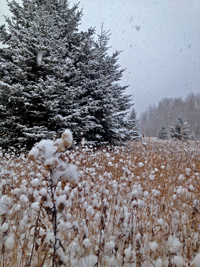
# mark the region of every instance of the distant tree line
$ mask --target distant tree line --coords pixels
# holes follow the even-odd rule
[[[195,94],[191,92],[185,99],[179,98],[164,98],[159,102],[158,106],[154,105],[150,106],[145,112],[141,114],[140,121],[140,127],[141,131],[145,136],[149,136],[156,137],[162,135],[162,136],[175,138],[182,139],[180,138],[187,139],[186,136],[187,134],[189,139],[200,139],[200,93]],[[177,130],[179,126],[179,133],[182,133],[184,135],[182,137],[178,137]]]
[[[118,64],[119,51],[109,55],[108,50],[109,33],[102,29],[96,41],[94,37],[95,31],[92,27],[85,32],[77,30],[83,13],[78,10],[78,4],[70,7],[68,0],[40,0],[23,0],[21,4],[14,0],[8,3],[12,16],[6,19],[6,25],[0,26],[0,41],[5,45],[0,52],[0,144],[3,148],[25,146],[29,149],[35,142],[45,138],[52,138],[56,134],[60,134],[67,128],[72,130],[75,141],[80,142],[83,137],[92,144],[97,145],[132,140],[140,138],[135,119],[131,120],[128,116],[131,106],[131,96],[125,94],[127,86],[121,86],[120,81],[124,71]]]

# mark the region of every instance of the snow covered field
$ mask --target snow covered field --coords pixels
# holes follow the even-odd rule
[[[88,147],[76,148],[63,153],[62,160],[67,163],[77,165],[79,174],[79,181],[77,185],[72,185],[65,180],[59,181],[55,189],[55,201],[58,208],[57,213],[57,237],[60,242],[57,249],[59,266],[81,267],[108,266],[133,266],[165,267],[200,266],[200,143],[186,142],[147,140],[144,142],[132,142],[128,148],[103,149],[99,150]],[[0,154],[0,247],[1,251],[0,260],[0,266],[29,266],[32,248],[33,249],[31,266],[52,266],[52,260],[54,237],[53,233],[51,213],[45,204],[48,188],[49,171],[37,160],[32,160],[22,155],[18,157],[12,154]]]

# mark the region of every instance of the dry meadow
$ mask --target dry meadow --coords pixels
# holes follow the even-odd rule
[[[78,184],[72,184],[64,179],[59,180],[55,188],[55,194],[54,201],[57,206],[56,239],[57,237],[56,260],[55,266],[84,267],[122,266],[127,267],[167,267],[200,266],[200,143],[192,141],[188,142],[147,140],[140,142],[134,142],[124,147],[108,147],[104,149],[95,149],[87,146],[71,149],[61,155],[63,161],[77,166],[79,175]],[[0,162],[0,266],[5,267],[27,266],[43,267],[52,266],[53,248],[55,237],[53,233],[51,211],[47,203],[49,170],[42,165],[40,161],[29,158],[23,154],[17,156],[12,153],[0,154]]]

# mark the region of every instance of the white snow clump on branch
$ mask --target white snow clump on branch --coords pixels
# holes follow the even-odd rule
[[[43,51],[39,51],[37,55],[37,63],[38,67],[40,67],[42,62],[43,56],[44,51],[43,53]]]

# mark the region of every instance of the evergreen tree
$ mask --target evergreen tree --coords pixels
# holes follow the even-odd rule
[[[130,137],[129,139],[132,140],[141,140],[141,135],[139,129],[139,120],[137,120],[137,114],[133,106],[131,110],[131,111],[127,119],[128,120],[125,120],[126,127],[128,131],[128,133]]]
[[[167,129],[165,125],[162,125],[162,126],[158,134],[158,138],[161,139],[165,140],[169,139],[168,133]]]
[[[118,141],[124,141],[130,138],[127,129],[124,124],[124,118],[127,114],[130,107],[130,96],[124,94],[127,87],[125,86],[120,86],[119,82],[122,76],[124,70],[117,64],[118,58],[120,52],[117,51],[110,56],[108,54],[109,46],[108,48],[109,33],[102,30],[102,31],[97,40],[94,44],[94,48],[90,50],[89,57],[87,61],[87,65],[84,65],[85,77],[84,81],[85,83],[85,91],[82,100],[82,104],[85,108],[85,127],[83,127],[85,134],[87,140],[101,144],[112,142],[113,140]]]
[[[8,29],[4,25],[0,27],[0,39],[6,46],[2,49],[0,58],[2,80],[0,84],[0,145],[4,147],[26,145],[28,149],[37,141],[43,138],[50,138],[56,133],[60,133],[67,128],[71,128],[75,140],[79,142],[82,136],[93,143],[104,144],[114,140],[123,141],[131,137],[124,120],[130,106],[130,96],[125,95],[126,86],[120,86],[119,82],[124,72],[117,63],[119,54],[118,50],[109,57],[107,44],[109,39],[109,34],[103,31],[95,43],[94,38],[94,28],[84,32],[78,32],[78,27],[81,17],[76,5],[70,8],[67,0],[34,1],[30,0],[23,0],[21,6],[14,0],[8,4],[13,15],[11,19],[6,19]]]
[[[186,120],[182,115],[181,113],[178,117],[176,122],[174,126],[171,127],[171,138],[179,139],[180,140],[188,140],[189,138],[189,128],[188,124]]]
[[[77,10],[77,5],[70,9],[66,1],[38,1],[24,0],[21,7],[15,0],[9,3],[10,10],[13,14],[12,19],[7,18],[8,32],[3,25],[0,32],[1,40],[6,46],[3,50],[1,59],[3,76],[0,86],[1,116],[0,120],[1,140],[1,146],[5,147],[10,146],[27,145],[28,149],[38,140],[52,136],[56,132],[60,132],[68,126],[75,131],[77,123],[76,118],[72,120],[72,116],[76,117],[76,107],[75,100],[79,93],[79,89],[75,88],[74,77],[78,76],[74,65],[74,50],[80,47],[79,43],[80,35],[77,31],[81,15]],[[5,117],[3,113],[5,109],[7,112]]]

